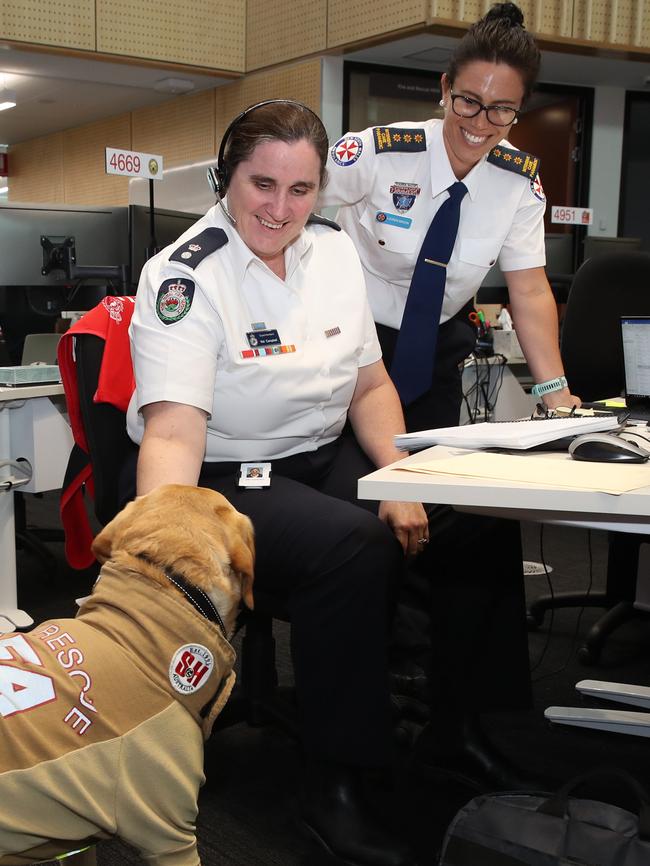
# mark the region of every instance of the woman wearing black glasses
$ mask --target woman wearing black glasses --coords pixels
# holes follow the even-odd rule
[[[507,283],[517,334],[536,383],[535,393],[550,407],[580,404],[568,389],[559,352],[556,307],[545,273],[544,225],[545,197],[538,173],[539,159],[514,148],[506,139],[530,93],[538,73],[541,54],[515,3],[498,4],[468,30],[455,49],[441,81],[443,119],[400,123],[347,134],[331,148],[328,166],[330,181],[320,198],[321,205],[340,205],[337,220],[352,237],[362,260],[370,302],[387,366],[401,396],[409,431],[458,424],[462,396],[459,364],[472,352],[477,336],[468,319],[474,296],[490,268],[498,261]],[[529,692],[520,541],[517,524],[455,515],[441,508],[427,548],[416,566],[427,578],[412,575],[406,585],[396,637],[395,681],[406,690],[424,686],[417,665],[429,667],[435,707],[434,733],[444,759],[489,777],[491,784],[510,786],[517,780],[478,732],[477,711],[525,705]],[[427,590],[432,595],[433,645],[429,645],[421,624]]]

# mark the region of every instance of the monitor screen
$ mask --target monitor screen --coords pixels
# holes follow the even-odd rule
[[[650,317],[621,317],[621,329],[623,348],[625,379],[625,389],[627,397],[650,398]]]
[[[67,282],[62,271],[54,270],[44,276],[41,272],[43,260],[42,236],[62,242],[66,238],[74,238],[76,264],[80,266],[113,266],[128,265],[127,207],[78,207],[58,205],[18,205],[0,204],[0,286],[28,286],[32,287],[61,286]]]
[[[152,249],[151,215],[149,207],[144,205],[129,205],[129,240],[132,292],[137,289],[140,273],[144,264],[154,253],[175,242],[177,238],[195,223],[203,215],[163,209],[154,208],[154,222],[155,244]]]

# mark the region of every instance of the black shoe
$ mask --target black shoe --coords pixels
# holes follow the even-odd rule
[[[520,770],[491,744],[476,725],[465,727],[460,745],[453,746],[446,752],[442,752],[442,744],[435,742],[431,730],[425,727],[415,747],[413,763],[423,765],[429,770],[454,777],[460,781],[482,791],[517,790],[544,791],[548,789],[548,783]]]
[[[348,866],[417,866],[417,860],[408,847],[384,828],[367,803],[360,774],[356,769],[328,764],[320,764],[308,768],[305,797],[302,809],[302,821],[311,839],[325,852]]]
[[[394,665],[389,674],[389,682],[391,694],[398,696],[416,700],[428,706],[430,699],[430,691],[429,680],[424,670],[414,663]]]

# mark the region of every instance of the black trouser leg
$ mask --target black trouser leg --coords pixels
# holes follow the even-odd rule
[[[278,475],[276,460],[269,490],[239,490],[231,477],[202,477],[201,484],[221,491],[238,510],[252,517],[256,538],[256,587],[284,599],[290,613],[294,671],[305,751],[315,757],[364,766],[382,766],[389,761],[391,720],[388,697],[387,674],[388,586],[401,571],[402,549],[387,526],[366,510],[324,494],[300,482]]]
[[[430,543],[413,566],[408,567],[402,584],[391,640],[391,665],[400,672],[408,662],[430,672],[432,708],[444,725],[444,715],[456,719],[465,712],[529,706],[531,698],[519,523],[455,512],[447,506],[430,507]],[[475,338],[464,312],[440,327],[432,389],[405,409],[407,431],[457,425],[462,391],[459,364],[471,351]],[[389,369],[397,335],[395,329],[377,326],[386,365]]]

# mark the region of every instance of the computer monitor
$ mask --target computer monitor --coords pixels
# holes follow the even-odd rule
[[[574,254],[574,239],[572,234],[549,234],[545,234],[546,272],[553,289],[568,289],[574,270],[573,258]],[[508,302],[507,283],[498,262],[489,271],[481,284],[478,295],[479,302],[484,304],[491,303],[500,303],[504,304]]]
[[[642,246],[642,239],[629,237],[609,237],[587,236],[584,241],[584,260],[606,253],[630,252],[640,250]]]
[[[144,205],[129,205],[128,210],[130,260],[132,292],[136,290],[142,268],[149,257],[153,255],[151,227],[151,215],[149,207]],[[154,210],[155,252],[172,243],[198,220],[203,214],[193,214],[177,211],[155,208]]]
[[[573,233],[546,233],[545,238],[546,262],[545,269],[550,282],[554,276],[562,277],[571,277],[574,273],[575,269],[574,260],[574,237]]]
[[[621,317],[621,333],[623,349],[626,403],[629,409],[633,410],[640,408],[650,411],[650,317],[642,316],[634,317]],[[638,413],[633,412],[633,417],[638,417]]]
[[[67,238],[74,238],[75,260],[78,266],[113,266],[128,265],[127,207],[80,207],[42,204],[24,205],[0,204],[0,286],[25,287],[59,287],[69,283],[61,270],[53,270],[43,275],[43,255],[42,236],[62,242]]]

